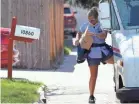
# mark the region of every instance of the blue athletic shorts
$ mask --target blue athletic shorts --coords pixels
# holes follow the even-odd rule
[[[109,51],[108,55],[105,55],[102,51],[102,58],[91,58],[88,56],[87,58],[88,66],[99,65],[100,65],[100,61],[101,62],[103,63],[111,57],[113,56],[113,52],[111,51]]]

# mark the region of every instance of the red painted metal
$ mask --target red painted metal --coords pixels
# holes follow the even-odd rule
[[[9,41],[8,48],[8,78],[11,79],[12,79],[12,70],[13,56],[13,39],[15,32],[17,20],[16,17],[13,17],[12,20],[11,29]]]
[[[15,36],[14,37],[16,28],[17,21],[16,17],[13,17],[12,19],[11,30],[9,38],[8,51],[8,78],[11,79],[12,79],[12,70],[13,56],[13,42],[14,40],[26,42],[31,42],[35,39],[32,39],[26,38]]]
[[[26,42],[33,42],[33,39],[26,38],[14,36],[13,39],[14,40]]]

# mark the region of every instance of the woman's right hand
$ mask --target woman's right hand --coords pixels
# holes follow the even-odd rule
[[[79,44],[79,39],[74,39],[73,41],[73,45],[76,46],[80,45]]]

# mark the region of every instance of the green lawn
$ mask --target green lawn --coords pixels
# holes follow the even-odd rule
[[[10,80],[6,79],[2,79],[1,82],[1,103],[32,103],[38,100],[39,96],[39,94],[37,92],[38,88],[43,84],[41,83],[31,82],[27,80],[20,80],[16,79]]]

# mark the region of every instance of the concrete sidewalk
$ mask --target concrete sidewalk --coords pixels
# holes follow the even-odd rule
[[[88,67],[86,62],[84,63],[79,65],[75,65],[74,68],[75,68],[73,73],[70,74],[70,76],[63,77],[64,81],[63,80],[60,84],[59,82],[59,86],[53,86],[49,87],[51,91],[48,94],[48,104],[88,104],[89,91],[88,88],[89,76],[90,76]],[[95,93],[96,99],[97,99],[96,104],[118,104],[119,102],[116,98],[115,96],[113,78],[113,69],[112,65],[100,65],[99,69],[99,73],[97,81]],[[67,59],[67,64],[71,64],[72,63],[74,64],[72,60],[68,60],[72,56],[68,56]],[[65,68],[59,69],[60,70],[67,69],[66,64],[65,66],[64,64]],[[73,52],[70,54],[72,55],[75,53]]]
[[[86,62],[82,64],[76,64],[76,49],[73,49],[73,50],[69,56],[65,57],[64,64],[60,66],[60,68],[56,71],[20,71],[14,70],[13,73],[13,77],[16,78],[25,78],[34,81],[40,81],[46,84],[47,85],[49,90],[47,94],[47,103],[50,104],[88,104],[89,90],[88,91],[89,74],[89,70]],[[115,96],[113,78],[113,70],[112,65],[100,65],[99,69],[99,73],[96,86],[95,94],[97,101],[96,99],[96,104],[115,104],[119,103]],[[7,71],[5,70],[1,70],[1,77],[7,77]]]

